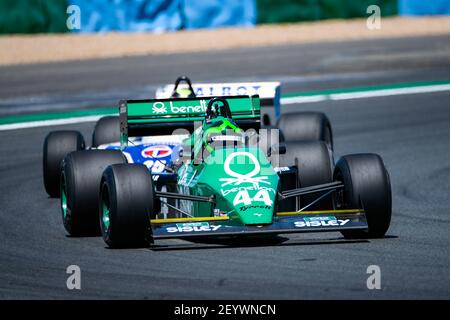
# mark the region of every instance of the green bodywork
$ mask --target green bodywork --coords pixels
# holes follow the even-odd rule
[[[209,142],[209,138],[213,135],[240,134],[242,134],[242,130],[231,120],[223,117],[219,117],[208,123],[204,123],[201,127],[197,128],[186,143],[188,149],[193,150],[194,157],[195,156],[204,151],[210,153],[214,152],[214,148]]]
[[[215,195],[215,207],[212,203],[186,201],[183,210],[188,211],[193,217],[204,217],[213,216],[215,209],[231,218],[230,223],[235,224],[271,224],[275,210],[276,197],[279,183],[279,178],[264,154],[259,148],[252,148],[240,147],[238,148],[226,148],[216,149],[201,163],[196,165],[191,161],[183,165],[178,172],[178,185],[181,192],[193,195],[204,196]]]
[[[244,143],[227,145],[226,143],[220,148],[210,146],[208,140],[210,135],[225,135],[230,132],[236,136],[242,135],[243,131],[236,124],[239,120],[259,122],[260,116],[260,102],[258,96],[237,96],[233,97],[224,97],[229,105],[233,120],[219,116],[209,121],[205,121],[205,112],[210,98],[182,99],[174,99],[121,102],[121,116],[126,118],[127,127],[138,125],[141,126],[168,123],[201,121],[202,125],[195,130],[185,143],[186,151],[191,147],[193,157],[182,165],[178,170],[178,193],[183,194],[208,197],[214,195],[215,203],[208,202],[185,200],[180,200],[180,209],[193,217],[202,217],[227,216],[231,219],[226,223],[234,225],[263,225],[272,223],[275,211],[277,194],[279,186],[279,178],[268,159],[262,150],[255,146],[249,146]],[[128,137],[126,128],[121,125],[121,139],[125,142]],[[198,153],[202,155],[202,161],[196,161]]]
[[[186,239],[202,237],[255,236],[274,234],[352,230],[368,230],[367,220],[363,209],[284,212],[279,212],[278,199],[296,197],[295,193],[286,194],[281,192],[280,179],[260,146],[253,144],[254,133],[245,130],[258,130],[260,126],[259,96],[236,96],[232,97],[217,97],[207,109],[211,98],[147,100],[120,101],[120,116],[121,146],[126,146],[128,135],[153,134],[175,128],[186,129],[190,134],[182,142],[183,146],[178,151],[178,157],[172,164],[173,171],[176,175],[176,194],[159,190],[156,196],[162,199],[175,199],[176,211],[183,216],[150,218],[151,240],[178,238]],[[107,223],[108,211],[103,208],[104,225]],[[223,103],[220,110],[216,103]],[[179,133],[184,137],[186,133]]]
[[[246,146],[243,132],[233,120],[222,116],[203,121],[202,126],[196,129],[188,140],[189,145],[187,149],[193,150],[194,157],[181,168],[178,173],[178,185],[180,190],[187,194],[202,196],[215,196],[215,204],[200,202],[186,202],[184,208],[189,214],[195,217],[206,217],[213,216],[214,212],[231,217],[231,223],[241,225],[259,225],[272,223],[279,180],[278,176],[262,151],[258,148]],[[212,136],[219,138],[235,138],[229,143],[222,143],[218,146],[212,144]],[[201,161],[197,161],[200,157]]]

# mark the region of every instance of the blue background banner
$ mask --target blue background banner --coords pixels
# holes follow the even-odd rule
[[[254,26],[256,21],[256,0],[131,0],[69,0],[69,4],[79,6],[81,11],[81,32],[131,31],[147,31],[158,32],[173,31],[185,29],[210,28],[232,26]]]
[[[79,6],[81,13],[81,28],[80,32],[95,32],[118,31],[150,31],[159,32],[180,30],[182,24],[182,20],[180,12],[181,0],[136,0],[132,1],[126,0],[98,0],[94,1],[88,0],[69,0],[69,4]]]
[[[399,15],[441,15],[450,14],[450,0],[399,0],[398,7],[399,5]]]
[[[254,26],[256,22],[256,0],[184,0],[185,4],[184,9],[186,20],[185,29],[210,28],[233,26],[239,27]]]

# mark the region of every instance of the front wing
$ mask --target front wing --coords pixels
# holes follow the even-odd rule
[[[368,228],[366,217],[363,209],[352,209],[350,210],[310,211],[296,212],[283,212],[277,213],[273,220],[273,223],[265,225],[239,225],[235,219],[227,217],[182,218],[174,219],[158,219],[150,220],[152,229],[153,239],[161,239],[199,237],[245,236],[256,235],[282,234],[295,233],[318,232],[324,232],[348,230],[354,229],[367,230]]]

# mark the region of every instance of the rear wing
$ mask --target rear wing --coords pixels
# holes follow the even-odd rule
[[[120,138],[121,146],[125,147],[128,141],[128,137],[137,136],[160,135],[169,135],[178,129],[184,129],[193,132],[195,121],[203,121],[208,103],[213,97],[200,97],[195,98],[183,98],[161,99],[137,100],[120,100],[119,105],[120,131]],[[250,96],[242,96],[230,96],[222,97],[228,102],[232,116],[238,126],[245,130],[249,128],[260,129],[260,100],[258,95]]]
[[[280,116],[281,112],[280,107],[281,87],[279,82],[237,82],[235,83],[201,83],[193,84],[194,93],[197,97],[214,96],[226,96],[249,95],[259,95],[261,103],[262,113],[272,113],[271,108],[274,108],[274,113],[276,121]],[[175,86],[172,84],[159,87],[156,91],[156,99],[165,98],[170,98]]]

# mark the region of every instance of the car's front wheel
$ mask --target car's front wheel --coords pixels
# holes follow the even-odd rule
[[[104,240],[108,246],[113,248],[136,247],[143,247],[148,246],[151,242],[151,238],[150,219],[155,218],[154,205],[154,187],[152,178],[148,168],[143,165],[133,164],[118,164],[110,166],[104,171],[101,182],[99,215],[102,234]]]
[[[375,154],[353,154],[344,156],[337,162],[334,173],[334,180],[343,182],[344,186],[344,190],[338,194],[336,201],[338,208],[347,209],[364,209],[366,215],[368,226],[368,231],[352,230],[346,230],[341,233],[347,238],[379,238],[384,236],[390,226],[392,206],[390,178],[381,157]]]

